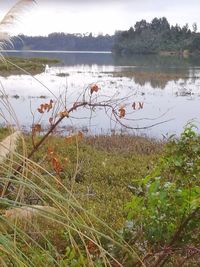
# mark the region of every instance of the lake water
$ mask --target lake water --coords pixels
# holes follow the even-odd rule
[[[197,126],[199,125],[200,113],[200,58],[191,58],[149,56],[119,57],[115,57],[111,53],[87,52],[43,52],[10,52],[6,55],[11,55],[25,57],[45,57],[58,58],[62,61],[57,65],[51,66],[46,66],[46,71],[33,77],[26,75],[13,75],[6,77],[0,77],[2,95],[0,105],[1,116],[0,123],[11,122],[27,129],[31,129],[32,123],[41,123],[44,127],[48,125],[48,120],[52,115],[49,113],[42,116],[36,109],[43,103],[47,103],[52,99],[60,104],[55,104],[54,115],[63,109],[64,106],[70,108],[76,100],[81,102],[84,90],[91,84],[98,84],[100,91],[92,96],[96,102],[111,101],[119,106],[124,105],[126,110],[126,116],[120,120],[129,127],[138,128],[146,128],[148,129],[135,130],[125,129],[115,122],[114,118],[109,110],[99,109],[94,110],[82,109],[73,113],[71,119],[66,119],[62,125],[63,129],[72,129],[76,128],[85,130],[92,134],[105,133],[109,133],[116,130],[121,131],[128,131],[132,133],[141,133],[160,138],[173,134],[180,134],[187,122],[193,120]],[[15,118],[6,111],[9,104],[15,112]],[[64,72],[66,76],[62,77]],[[87,93],[86,97],[90,97]]]

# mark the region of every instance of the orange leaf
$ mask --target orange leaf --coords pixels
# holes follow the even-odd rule
[[[47,104],[46,102],[44,105],[44,110],[47,110],[49,106],[48,102]]]
[[[119,118],[121,118],[125,117],[126,112],[124,107],[121,107],[119,110]]]
[[[50,155],[50,156],[54,154],[54,152],[52,148],[50,146],[47,150],[48,155]]]
[[[90,91],[92,95],[93,93],[94,92],[98,92],[100,88],[98,87],[99,86],[95,84],[91,86],[91,90]]]
[[[37,112],[44,113],[44,111],[48,110],[46,111],[48,112],[52,109],[53,105],[52,107],[53,100],[49,100],[51,101],[48,103],[41,104],[39,108],[37,110],[39,111]]]
[[[61,118],[68,117],[69,117],[69,114],[67,110],[64,111],[59,113],[59,115]]]
[[[43,109],[41,107],[37,109],[39,113],[44,113]]]
[[[32,131],[35,132],[40,132],[42,129],[40,124],[35,124],[34,126],[33,124]]]
[[[60,173],[63,169],[60,162],[59,162],[58,158],[54,157],[52,159],[52,165],[55,171],[59,176],[60,174]]]

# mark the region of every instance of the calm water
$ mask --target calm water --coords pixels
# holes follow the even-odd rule
[[[43,117],[37,112],[37,108],[43,103],[47,102],[51,99],[55,100],[57,98],[62,99],[54,114],[62,109],[62,105],[66,105],[69,109],[74,101],[80,101],[84,90],[92,83],[97,83],[101,89],[94,97],[99,96],[94,101],[101,101],[110,100],[125,105],[127,113],[126,118],[121,120],[123,123],[134,128],[141,127],[146,127],[169,120],[168,122],[157,125],[151,128],[138,131],[142,133],[153,136],[160,137],[174,133],[179,134],[187,122],[193,120],[199,125],[200,114],[199,110],[200,98],[200,58],[185,58],[150,56],[136,56],[127,58],[123,57],[119,58],[114,56],[110,53],[101,53],[43,52],[39,53],[31,52],[14,52],[8,54],[24,57],[49,57],[62,59],[59,64],[51,67],[47,66],[45,72],[34,76],[40,83],[28,75],[15,75],[7,77],[0,77],[1,89],[8,96],[1,99],[0,106],[2,115],[0,119],[0,123],[4,123],[10,121],[15,124],[17,120],[20,126],[29,129],[34,121],[46,125],[51,114],[47,114]],[[86,109],[82,109],[72,114],[72,118],[64,122],[62,126],[71,129],[71,126],[78,128],[83,128],[91,133],[108,133],[112,130],[121,130],[121,126],[117,125],[111,116],[110,112],[102,109],[93,111]],[[16,114],[15,120],[11,118],[12,116],[5,110],[9,102]],[[142,103],[143,108],[138,110],[139,102]],[[131,108],[134,101],[136,104],[136,109]],[[66,77],[61,77],[57,74],[66,74]]]

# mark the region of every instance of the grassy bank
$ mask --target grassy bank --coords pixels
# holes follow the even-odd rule
[[[46,64],[50,65],[54,64],[59,63],[59,60],[57,59],[45,58],[32,58],[14,57],[5,57],[5,59],[4,61],[0,61],[0,75],[3,76],[7,76],[17,74],[25,74],[22,69],[21,71],[19,68],[21,68],[33,75],[43,72],[45,70],[45,66]],[[16,66],[16,65],[19,67],[18,69]]]
[[[24,135],[24,139],[19,141],[18,153],[12,156],[0,169],[1,181],[1,192],[8,181],[13,181],[8,194],[1,199],[1,215],[0,225],[2,241],[4,250],[0,254],[7,266],[16,266],[17,261],[23,262],[20,266],[72,266],[76,267],[87,266],[101,267],[106,266],[118,267],[147,266],[179,266],[185,260],[185,254],[194,249],[194,255],[188,259],[190,264],[181,266],[198,266],[198,254],[196,250],[199,244],[199,225],[198,221],[199,189],[199,165],[200,149],[199,142],[200,138],[193,130],[193,126],[189,126],[184,132],[180,139],[172,139],[164,144],[157,141],[139,136],[119,135],[83,137],[82,134],[66,136],[51,136],[43,147],[36,152],[31,160],[26,159],[34,145],[31,134]],[[0,130],[2,137],[7,135],[5,128]],[[34,141],[39,141],[42,136],[36,135]],[[20,162],[22,169],[15,171]],[[171,253],[165,252],[166,246]]]

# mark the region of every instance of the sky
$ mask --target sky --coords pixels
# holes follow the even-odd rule
[[[113,34],[117,30],[127,30],[136,23],[136,21],[143,19],[150,21],[155,17],[161,17],[165,16],[172,25],[177,23],[181,26],[188,23],[191,29],[194,22],[195,22],[199,25],[198,30],[200,30],[200,0],[36,0],[37,4],[25,9],[19,19],[19,21],[12,30],[11,34],[23,34],[31,36],[41,35],[45,36],[53,32],[78,33],[87,33],[91,32],[94,34]],[[16,0],[0,0],[0,19],[2,19],[9,9],[18,1]]]

